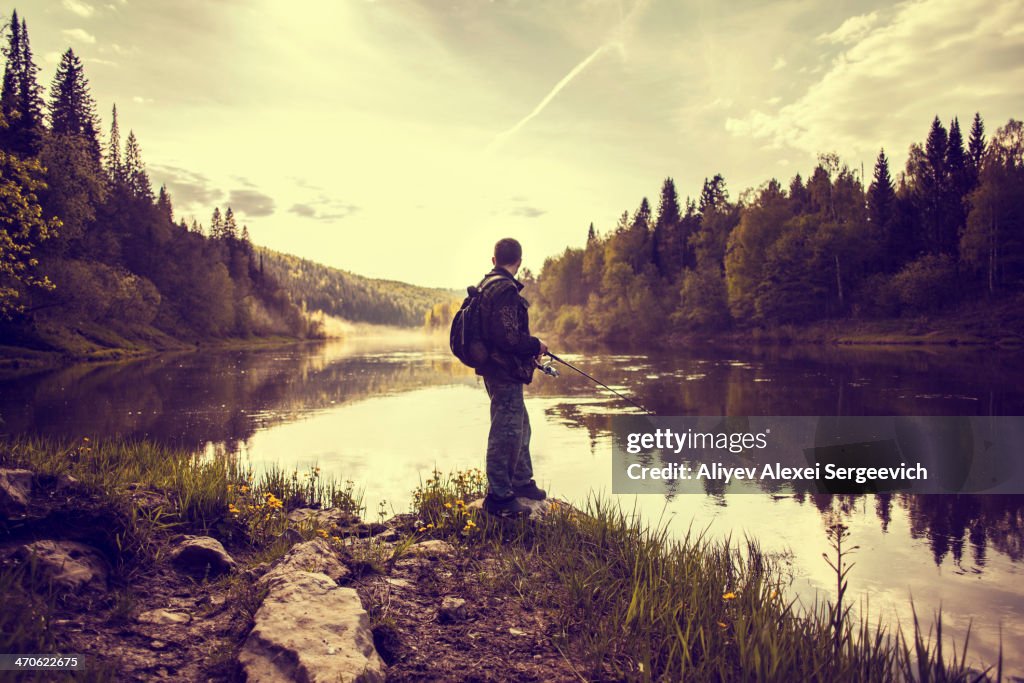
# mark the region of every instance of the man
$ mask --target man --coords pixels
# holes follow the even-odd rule
[[[483,334],[490,352],[487,362],[475,372],[482,377],[490,400],[490,426],[486,457],[488,492],[483,505],[485,512],[505,517],[527,515],[531,510],[518,501],[517,496],[543,501],[547,495],[534,481],[529,446],[531,430],[523,396],[524,385],[530,383],[536,366],[535,359],[547,352],[547,346],[529,332],[528,302],[519,294],[524,285],[515,279],[522,262],[522,247],[516,239],[504,238],[496,243],[492,260],[494,266],[481,283]]]

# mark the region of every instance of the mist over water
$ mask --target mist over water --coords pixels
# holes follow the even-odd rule
[[[236,454],[257,468],[321,466],[323,475],[352,480],[365,490],[366,517],[373,518],[382,502],[389,512],[407,512],[412,489],[432,472],[482,467],[489,415],[483,384],[434,339],[384,336],[271,350],[167,354],[129,363],[83,364],[0,384],[0,432],[37,433],[69,438],[121,436],[147,438],[204,452]],[[1024,655],[1016,645],[1024,640],[1024,496],[802,495],[784,492],[760,495],[618,496],[618,503],[653,523],[669,524],[678,535],[690,528],[717,538],[756,538],[793,576],[792,588],[806,604],[834,589],[834,578],[820,554],[828,550],[825,527],[838,518],[850,527],[857,551],[849,585],[856,595],[870,598],[870,613],[910,624],[910,596],[926,624],[941,603],[945,630],[961,642],[970,622],[972,657],[994,663],[1002,625],[1004,657],[1011,673],[1024,674]],[[743,351],[690,349],[652,354],[559,354],[661,415],[1024,415],[1024,360],[1016,353],[958,349],[789,348]],[[550,493],[580,504],[593,494],[611,496],[611,415],[636,412],[634,408],[567,369],[558,379],[538,375],[527,391],[536,478]]]

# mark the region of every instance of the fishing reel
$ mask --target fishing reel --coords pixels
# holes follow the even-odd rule
[[[540,369],[545,374],[552,377],[559,377],[560,374],[557,368],[553,366],[553,359],[550,358],[543,363],[535,358],[535,363],[538,369]]]

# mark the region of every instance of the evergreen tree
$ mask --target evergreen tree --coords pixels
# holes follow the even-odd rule
[[[23,57],[21,33],[21,28],[16,9],[14,10],[10,24],[10,33],[7,44],[3,50],[6,62],[0,94],[0,106],[6,126],[3,137],[5,149],[13,150],[12,139],[21,117],[20,96],[20,79],[22,70],[21,63]]]
[[[215,207],[212,215],[210,231],[210,237],[216,239],[222,239],[224,236],[224,226],[221,212],[219,207]]]
[[[700,215],[703,217],[710,213],[722,210],[728,202],[728,193],[726,189],[724,177],[720,174],[716,174],[713,178],[709,180],[705,178],[698,206]]]
[[[226,239],[232,240],[237,239],[238,235],[236,220],[232,208],[228,206],[224,215],[223,228],[223,234]]]
[[[51,130],[54,135],[81,136],[87,141],[91,153],[98,165],[102,161],[98,134],[99,124],[95,106],[81,62],[70,47],[63,55],[56,71],[51,89],[50,115],[51,123]]]
[[[173,209],[171,199],[165,184],[160,186],[156,205],[160,214],[169,224],[173,224]]]
[[[971,172],[971,181],[972,189],[977,186],[986,149],[986,144],[984,128],[984,123],[979,113],[976,112],[972,125],[968,146],[968,153],[969,165]]]
[[[899,244],[893,229],[896,198],[895,188],[890,174],[887,156],[882,148],[876,161],[873,180],[868,191],[868,217],[877,237],[884,246],[883,257],[883,266],[885,270],[893,270],[908,252],[905,245]]]
[[[142,160],[140,147],[134,132],[130,130],[126,143],[123,164],[123,172],[127,189],[131,196],[137,199],[144,199],[152,201],[153,196],[150,181]]]
[[[7,59],[0,96],[0,110],[7,125],[0,136],[3,147],[24,157],[36,156],[41,149],[43,134],[43,106],[40,87],[38,83],[38,68],[34,62],[25,20],[19,22],[16,10],[12,13],[11,30],[7,45],[3,51]]]
[[[119,186],[123,184],[125,180],[121,154],[121,145],[116,103],[112,108],[112,118],[106,158],[107,164],[107,172],[110,179],[115,186]]]
[[[644,196],[639,206],[632,219],[631,228],[636,231],[646,233],[650,231],[652,214],[648,199]]]
[[[588,232],[587,241],[588,245],[593,242],[596,238],[596,234],[593,222],[591,222],[589,228]]]
[[[655,222],[653,241],[653,257],[659,273],[664,278],[675,279],[683,265],[686,243],[681,234],[681,223],[682,219],[678,195],[672,178],[668,176],[663,183],[661,191],[657,218]]]
[[[799,172],[793,178],[790,183],[789,190],[789,199],[795,216],[809,211],[810,203],[810,196]]]

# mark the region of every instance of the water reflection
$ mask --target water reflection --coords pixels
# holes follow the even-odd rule
[[[365,485],[370,514],[381,499],[403,512],[411,489],[435,466],[443,470],[482,465],[487,426],[486,396],[473,372],[454,361],[442,344],[384,339],[313,345],[266,351],[172,354],[129,363],[76,365],[58,371],[0,383],[0,429],[8,433],[45,433],[74,439],[85,435],[145,437],[198,450],[213,444],[245,454],[256,467],[271,463],[301,467],[317,462],[324,470]],[[862,550],[850,586],[872,596],[873,609],[888,604],[891,617],[908,622],[907,599],[912,593],[925,619],[941,600],[950,630],[961,638],[970,619],[975,619],[970,642],[978,657],[994,661],[1001,624],[1004,644],[1024,642],[1024,500],[1023,496],[827,495],[778,489],[762,495],[729,495],[710,487],[705,495],[641,495],[619,501],[651,519],[668,518],[683,532],[691,524],[716,536],[751,534],[769,551],[792,554],[798,594],[810,596],[835,584],[819,556],[827,547],[823,528],[838,516],[846,520]],[[780,348],[744,352],[689,349],[676,353],[564,355],[566,359],[662,415],[1024,415],[1024,355],[959,349]],[[636,410],[568,369],[557,379],[539,376],[527,392],[534,425],[535,467],[544,485],[573,501],[611,487],[610,416]],[[1024,655],[1007,651],[1008,666],[1024,671]]]

